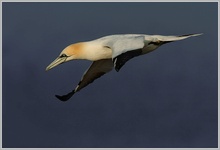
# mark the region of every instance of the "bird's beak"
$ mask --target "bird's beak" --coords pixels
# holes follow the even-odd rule
[[[64,63],[66,59],[66,57],[62,57],[62,58],[59,57],[53,61],[48,67],[47,65],[46,71],[47,71],[51,69],[60,64]]]

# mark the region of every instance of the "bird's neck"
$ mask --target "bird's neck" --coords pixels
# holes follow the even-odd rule
[[[108,48],[97,42],[91,41],[87,42],[80,43],[81,47],[81,58],[79,59],[84,59],[88,60],[93,61],[104,59],[107,59],[112,57],[112,50]]]

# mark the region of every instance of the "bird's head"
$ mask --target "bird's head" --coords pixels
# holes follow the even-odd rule
[[[83,49],[83,45],[85,44],[82,43],[78,43],[76,44],[72,44],[66,47],[53,62],[48,66],[47,65],[46,71],[47,71],[53,68],[58,65],[68,61],[76,59],[80,59],[80,56],[83,54],[81,54]]]

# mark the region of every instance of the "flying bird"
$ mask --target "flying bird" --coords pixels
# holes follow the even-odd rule
[[[47,71],[62,63],[77,59],[84,59],[88,60],[93,61],[90,67],[86,70],[76,88],[67,94],[62,96],[56,95],[56,97],[62,101],[66,101],[71,98],[74,94],[91,83],[96,79],[109,72],[114,68],[118,72],[127,61],[137,56],[146,54],[153,51],[162,45],[167,43],[185,39],[190,37],[202,35],[200,34],[192,34],[177,36],[148,35],[142,34],[122,34],[120,35],[111,35],[90,41],[72,44],[66,47],[59,55],[46,69]]]

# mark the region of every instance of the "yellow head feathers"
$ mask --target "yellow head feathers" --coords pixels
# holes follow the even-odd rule
[[[79,56],[80,56],[84,47],[85,44],[83,43],[75,43],[77,44],[72,44],[66,47],[60,54],[60,55],[65,54],[68,56],[76,56],[76,60],[78,55]]]
[[[51,69],[58,65],[71,60],[78,59],[82,59],[80,58],[84,55],[82,54],[83,52],[84,43],[75,43],[77,44],[72,44],[66,47],[54,61],[46,68],[46,71]]]

